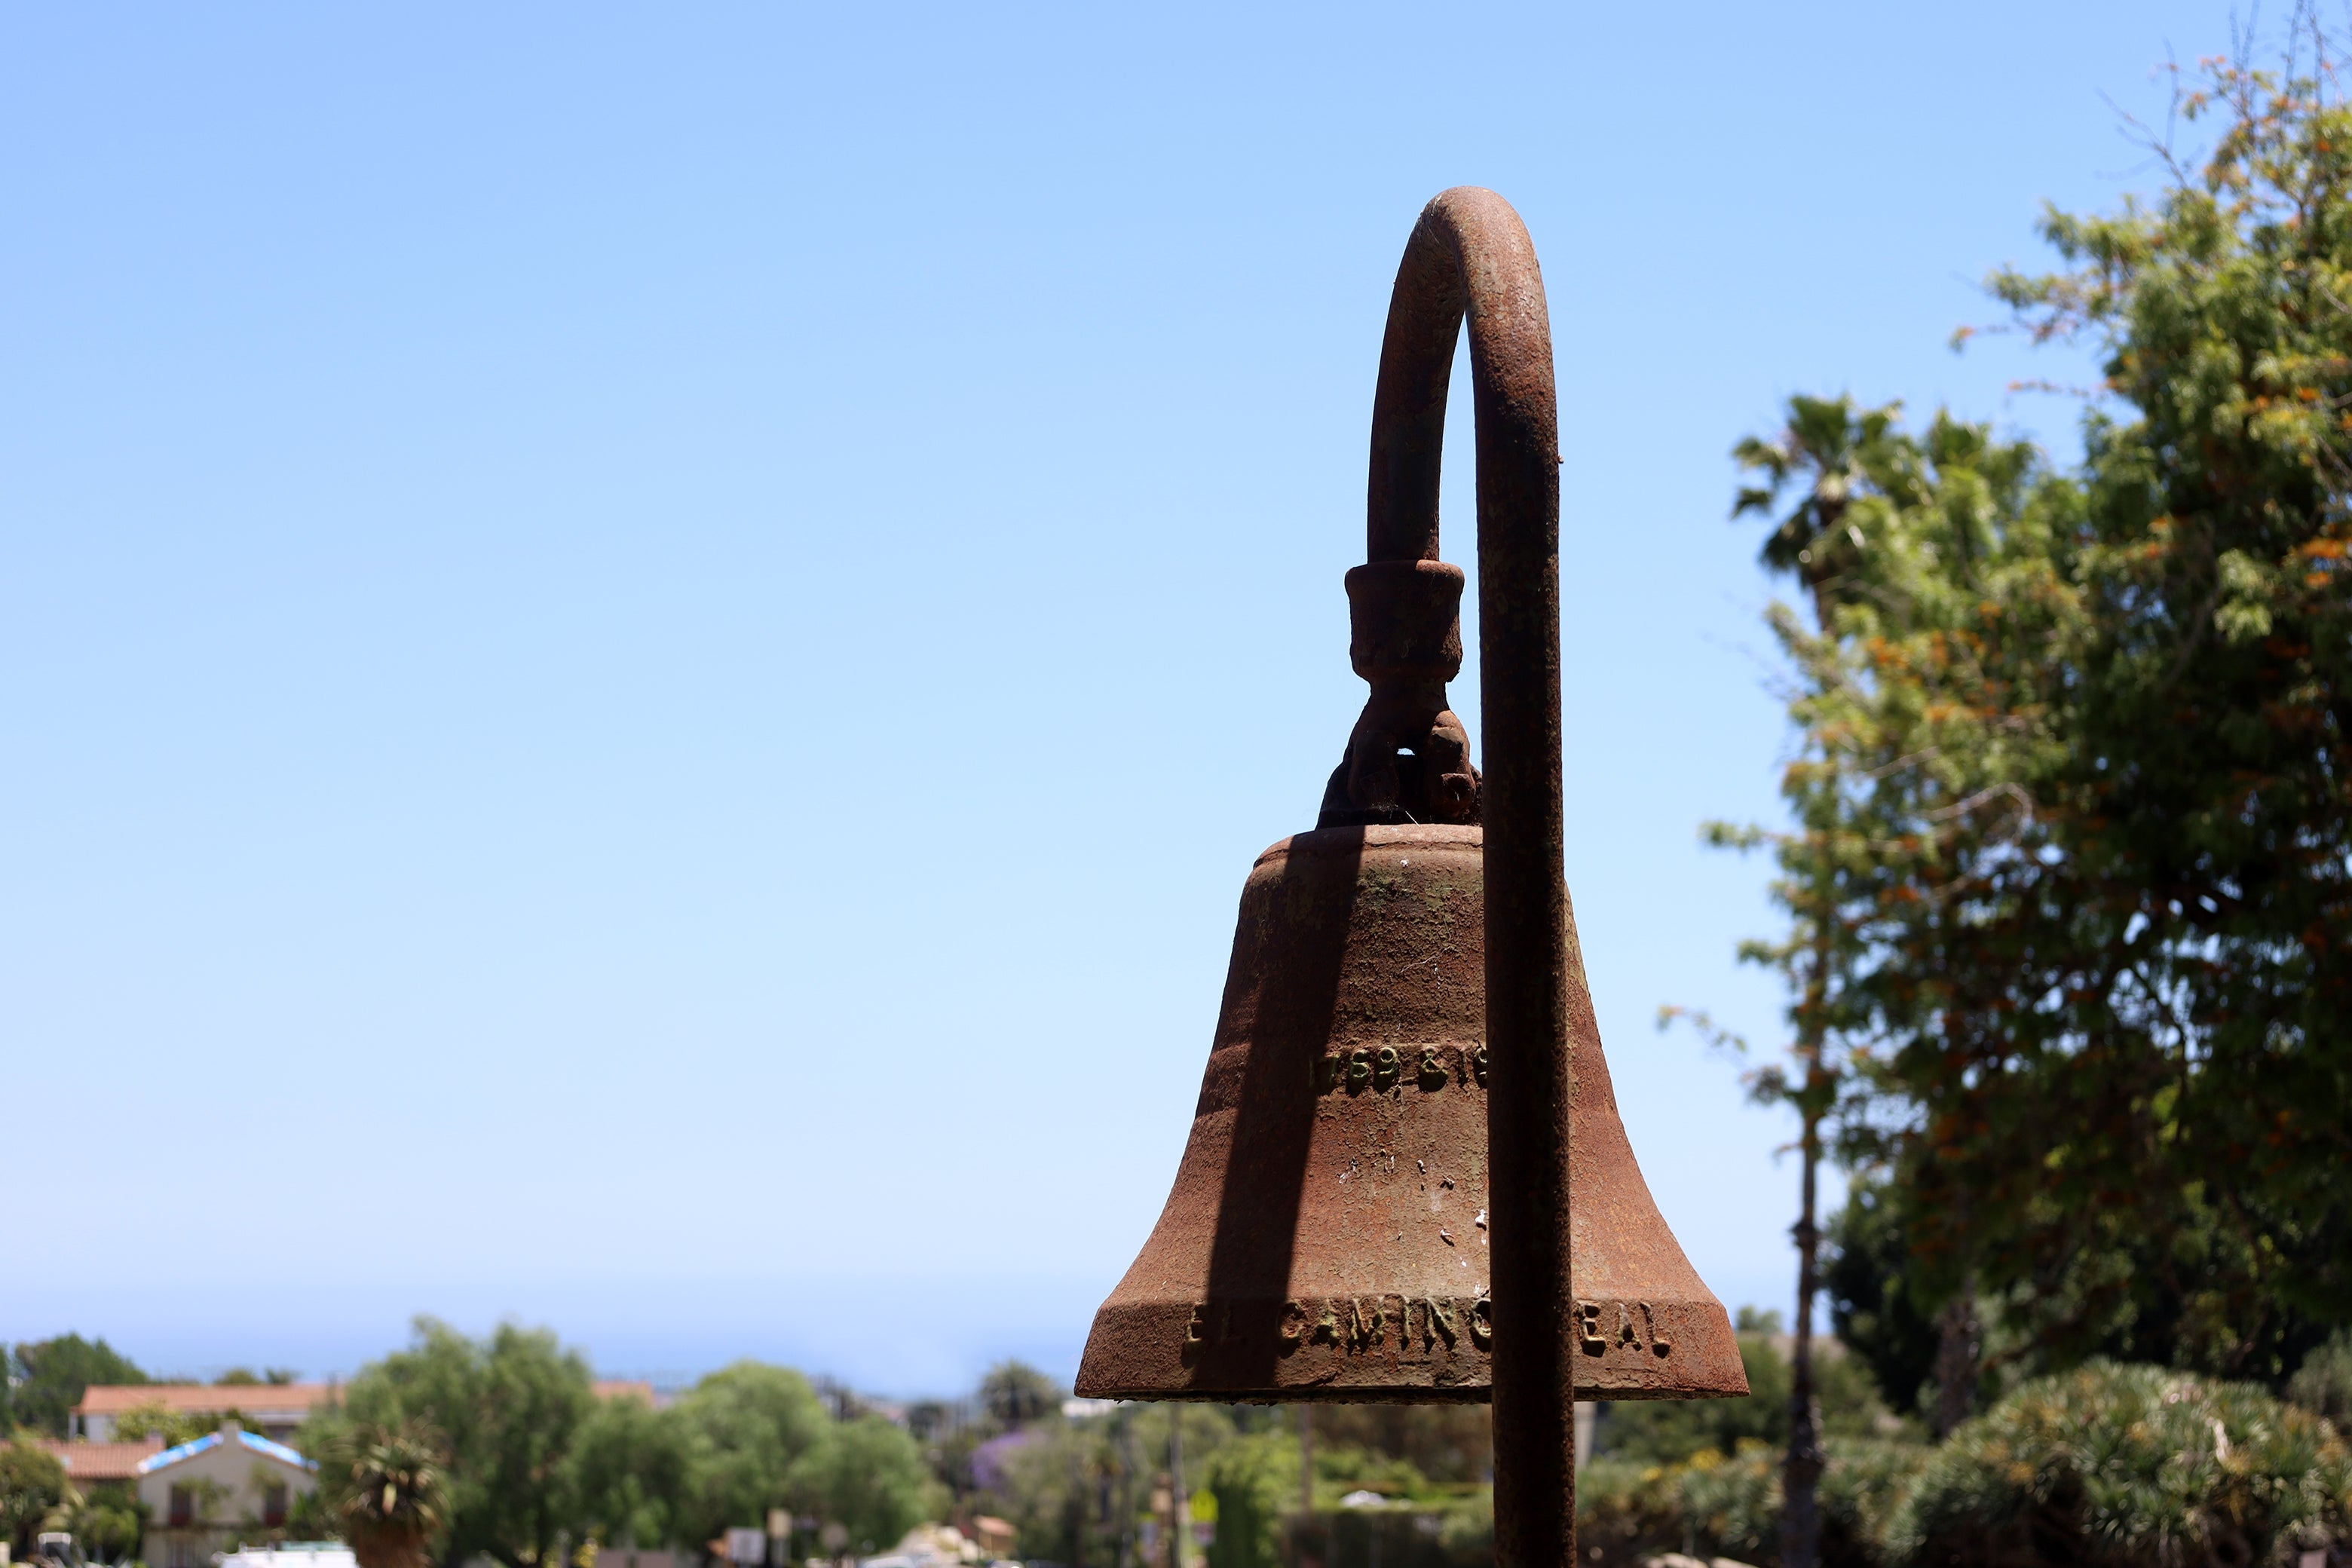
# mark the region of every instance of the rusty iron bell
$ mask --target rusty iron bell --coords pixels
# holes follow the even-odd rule
[[[1434,445],[1443,431],[1443,368],[1433,399],[1391,396],[1391,366],[1414,280],[1401,271],[1375,415],[1372,560],[1347,574],[1353,665],[1373,690],[1328,788],[1318,826],[1267,848],[1246,879],[1223,997],[1192,1128],[1171,1195],[1140,1254],[1095,1318],[1075,1387],[1084,1396],[1222,1401],[1482,1401],[1489,1398],[1495,1323],[1490,1275],[1483,781],[1444,687],[1459,672],[1461,570],[1436,560]],[[1570,916],[1565,967],[1573,1391],[1577,1399],[1713,1398],[1748,1392],[1726,1311],[1697,1277],[1654,1203],[1620,1121]],[[1426,446],[1426,528],[1401,530],[1382,517],[1383,479],[1410,439]],[[1457,301],[1436,364],[1450,363]]]

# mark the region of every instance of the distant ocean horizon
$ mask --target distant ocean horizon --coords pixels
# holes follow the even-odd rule
[[[415,1316],[434,1316],[473,1336],[506,1320],[554,1330],[565,1346],[584,1353],[599,1377],[642,1379],[660,1389],[686,1386],[708,1372],[744,1357],[787,1365],[879,1398],[905,1399],[967,1394],[991,1364],[1014,1357],[1066,1384],[1075,1373],[1091,1314],[1111,1280],[940,1275],[692,1279],[652,1272],[562,1281],[320,1284],[251,1279],[179,1283],[159,1295],[100,1286],[45,1288],[36,1307],[20,1302],[3,1331],[11,1343],[69,1332],[105,1340],[152,1377],[209,1381],[232,1367],[293,1369],[304,1382],[343,1378],[408,1342]]]

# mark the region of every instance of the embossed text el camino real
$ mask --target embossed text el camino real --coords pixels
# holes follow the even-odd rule
[[[1447,1297],[1383,1294],[1289,1300],[1283,1305],[1276,1331],[1277,1352],[1286,1358],[1304,1351],[1350,1356],[1394,1346],[1397,1352],[1443,1355],[1461,1347],[1483,1352],[1491,1345],[1491,1302],[1484,1292],[1475,1296]],[[1230,1304],[1195,1303],[1185,1330],[1184,1347],[1189,1355],[1208,1345],[1234,1343],[1247,1337],[1234,1328]]]
[[[1433,1094],[1450,1087],[1485,1087],[1487,1074],[1487,1048],[1483,1043],[1471,1046],[1438,1045],[1363,1047],[1321,1055],[1310,1062],[1317,1094],[1376,1092],[1387,1093],[1407,1085]]]
[[[1393,1341],[1396,1354],[1443,1355],[1464,1347],[1481,1353],[1492,1348],[1492,1304],[1487,1294],[1448,1297],[1389,1294],[1289,1300],[1283,1305],[1276,1334],[1278,1352],[1286,1358],[1306,1350],[1348,1357],[1386,1348]],[[1667,1359],[1675,1348],[1659,1314],[1647,1300],[1578,1300],[1574,1310],[1579,1349],[1587,1356],[1629,1355]],[[1184,1332],[1184,1349],[1189,1356],[1206,1345],[1235,1343],[1246,1336],[1235,1330],[1231,1304],[1195,1303]]]
[[[1601,1357],[1614,1350],[1631,1350],[1636,1356],[1645,1351],[1662,1360],[1671,1355],[1673,1347],[1649,1301],[1598,1301],[1579,1300],[1575,1309],[1579,1347],[1586,1356]]]

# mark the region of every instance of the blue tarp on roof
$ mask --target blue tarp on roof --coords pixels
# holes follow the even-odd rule
[[[221,1434],[216,1431],[205,1436],[162,1451],[144,1459],[137,1466],[137,1473],[143,1475],[190,1458],[220,1445],[222,1441]]]
[[[221,1445],[224,1434],[215,1432],[151,1456],[138,1464],[137,1473],[142,1476],[194,1457]],[[242,1446],[254,1452],[304,1469],[316,1471],[318,1465],[289,1447],[241,1428],[236,1435]]]
[[[318,1468],[316,1461],[310,1460],[290,1447],[241,1428],[237,1435],[242,1444],[250,1450],[294,1466],[312,1470]]]

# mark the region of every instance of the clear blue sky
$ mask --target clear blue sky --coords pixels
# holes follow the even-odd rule
[[[2039,203],[2104,205],[2148,180],[2108,103],[2161,112],[2151,66],[2227,45],[2221,0],[1763,6],[15,6],[0,37],[0,1012],[9,1125],[7,1338],[100,1332],[157,1371],[263,1362],[345,1371],[399,1341],[410,1313],[550,1322],[613,1372],[676,1376],[757,1353],[890,1392],[953,1391],[1004,1353],[1070,1373],[1087,1320],[1157,1215],[1190,1122],[1244,874],[1265,844],[1307,826],[1358,705],[1339,574],[1360,556],[1367,418],[1388,284],[1418,207],[1448,184],[1496,187],[1525,215],[1548,276],[1564,416],[1570,882],[1626,1121],[1667,1216],[1725,1301],[1785,1302],[1794,1179],[1779,1116],[1743,1106],[1735,1067],[1650,1024],[1660,1003],[1695,1003],[1769,1041],[1779,1001],[1732,948],[1770,926],[1761,866],[1700,848],[1703,818],[1774,818],[1781,748],[1752,527],[1727,524],[1728,447],[1797,390],[1939,403],[2071,446],[2074,407],[2004,386],[2080,365],[2004,341],[1951,354],[1988,267],[2035,258]],[[1449,559],[1472,562],[1467,460],[1451,465]],[[1475,666],[1455,690],[1476,737]]]

